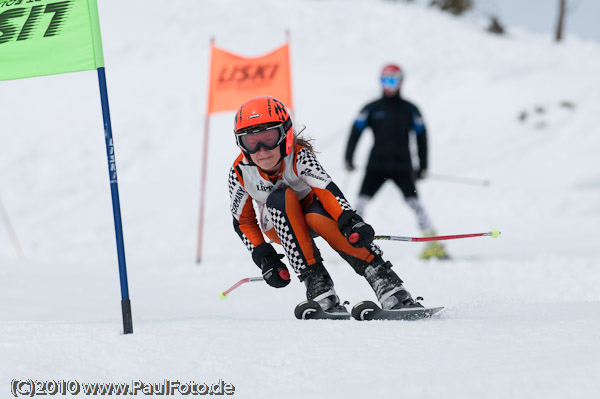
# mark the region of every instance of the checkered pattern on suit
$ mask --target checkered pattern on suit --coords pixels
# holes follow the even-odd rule
[[[267,206],[267,209],[270,214],[276,233],[280,240],[285,252],[290,265],[298,275],[305,268],[307,263],[300,249],[300,247],[294,235],[286,215],[284,211],[276,208]]]
[[[303,170],[308,169],[317,175],[328,181],[331,179],[327,172],[324,169],[311,151],[303,147],[298,153],[296,164],[299,171]]]

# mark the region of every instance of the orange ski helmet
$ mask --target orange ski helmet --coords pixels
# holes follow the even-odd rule
[[[237,143],[248,160],[251,161],[249,154],[257,151],[262,143],[259,142],[255,148],[250,148],[245,144],[244,137],[254,135],[262,132],[266,130],[275,130],[279,131],[279,135],[276,144],[280,146],[282,158],[291,153],[293,145],[293,138],[294,138],[291,118],[284,104],[277,99],[271,96],[258,96],[245,101],[239,108],[236,113],[234,121],[234,131]],[[272,149],[268,144],[262,146]]]

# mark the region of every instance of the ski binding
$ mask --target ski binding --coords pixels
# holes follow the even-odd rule
[[[294,313],[297,319],[318,319],[341,320],[349,320],[351,316],[349,312],[328,312],[324,311],[316,301],[311,300],[307,300],[300,303],[296,306]]]
[[[441,311],[444,307],[427,308],[421,307],[410,307],[393,310],[384,310],[372,301],[363,301],[356,304],[353,308],[351,314],[354,319],[363,321],[374,320],[418,320],[431,317]]]

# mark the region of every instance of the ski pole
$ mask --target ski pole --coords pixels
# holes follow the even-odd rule
[[[435,241],[446,240],[468,238],[472,237],[491,236],[492,238],[496,238],[502,233],[496,229],[493,229],[492,231],[484,233],[465,234],[455,235],[440,236],[422,237],[408,237],[385,235],[376,235],[373,240],[387,240],[396,241],[419,242]],[[350,237],[349,242],[356,242],[358,239],[358,234],[354,232]],[[356,236],[353,238],[354,233]]]
[[[477,185],[489,186],[490,184],[489,180],[477,179],[455,176],[435,174],[428,174],[428,177],[435,179],[441,180],[452,181],[458,183]]]
[[[262,276],[258,276],[256,277],[251,277],[245,278],[239,281],[231,287],[229,289],[225,290],[219,292],[219,297],[224,300],[227,299],[229,293],[237,288],[243,284],[250,282],[263,281],[264,281],[263,277]]]

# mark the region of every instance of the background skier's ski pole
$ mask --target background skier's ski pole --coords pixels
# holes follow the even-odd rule
[[[243,284],[250,282],[263,281],[264,281],[263,277],[262,276],[259,276],[255,277],[251,277],[245,278],[239,281],[231,287],[229,289],[222,291],[219,292],[219,295],[220,299],[227,299],[228,294]]]
[[[418,242],[435,241],[468,238],[473,237],[490,236],[493,238],[497,238],[501,233],[497,229],[493,229],[492,231],[485,233],[464,234],[458,235],[437,236],[425,237],[408,237],[385,235],[377,235],[373,238],[376,240],[386,240],[399,241]],[[358,235],[353,241],[353,233],[350,237],[349,242],[356,242],[358,239]]]
[[[490,184],[489,180],[477,179],[464,177],[447,175],[433,174],[427,174],[428,178],[450,181],[457,183],[476,185],[489,186]]]

